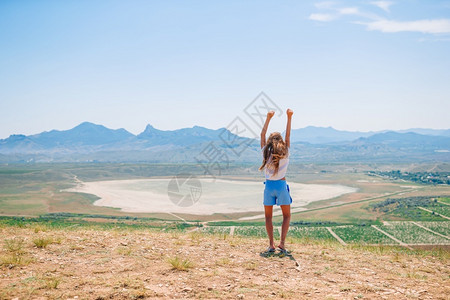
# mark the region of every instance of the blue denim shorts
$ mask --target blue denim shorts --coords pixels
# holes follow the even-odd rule
[[[263,203],[265,206],[282,205],[289,205],[292,203],[292,199],[290,195],[289,186],[285,180],[266,180],[265,184],[264,195],[264,199]]]

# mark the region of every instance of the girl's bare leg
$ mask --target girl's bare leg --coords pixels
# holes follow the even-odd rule
[[[273,249],[275,248],[274,244],[273,227],[272,220],[273,210],[273,206],[264,206],[265,210],[265,221],[266,229],[269,239],[269,246]]]
[[[290,205],[280,205],[281,208],[283,216],[283,221],[282,226],[280,243],[278,247],[282,249],[285,249],[285,241],[289,227],[290,223],[290,219],[291,215],[290,210]],[[266,222],[266,228],[267,226],[267,220]]]

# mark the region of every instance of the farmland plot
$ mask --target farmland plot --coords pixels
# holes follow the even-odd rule
[[[397,221],[399,222],[390,222],[391,225],[379,225],[378,227],[383,230],[392,235],[401,241],[408,244],[450,244],[450,241],[444,238],[432,233],[409,222]]]
[[[416,222],[418,223],[425,227],[430,229],[436,232],[447,236],[450,237],[450,221],[443,221],[441,222]]]
[[[263,237],[267,237],[267,233],[265,227],[263,226],[240,226],[235,228],[234,235],[248,236]],[[275,239],[280,237],[278,230],[276,226],[274,226],[274,235]]]
[[[210,234],[230,234],[230,230],[231,228],[227,226],[209,226],[207,227],[203,227],[199,230],[203,233]]]
[[[428,211],[423,210],[417,207],[414,207],[410,208],[406,208],[394,210],[392,214],[409,220],[431,221],[445,221],[446,219],[436,214],[434,214]],[[433,211],[435,207],[424,207],[427,209]]]
[[[293,236],[291,237],[301,238],[322,239],[328,239],[333,240],[335,239],[331,234],[326,228],[327,227],[296,227],[294,226],[290,228],[288,235]]]
[[[384,234],[374,228],[370,226],[355,226],[349,225],[351,226],[335,227],[331,228],[344,242],[349,243],[374,244],[396,244],[398,243],[388,237]]]
[[[445,216],[450,217],[450,206],[443,205],[441,206],[436,206],[429,208],[431,210],[435,212]]]

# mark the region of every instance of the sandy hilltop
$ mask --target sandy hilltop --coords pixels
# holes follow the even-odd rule
[[[415,254],[386,248],[345,247],[336,243],[287,240],[291,256],[266,256],[266,239],[204,234],[195,231],[182,233],[178,232],[167,233],[148,230],[90,229],[75,228],[60,230],[33,226],[20,228],[1,226],[0,233],[6,242],[0,251],[1,262],[0,299],[153,299],[157,298],[168,299],[190,298],[195,299],[257,299],[261,298],[278,299],[282,298],[293,299],[447,299],[450,294],[448,252],[440,252]],[[38,241],[49,241],[48,246]]]

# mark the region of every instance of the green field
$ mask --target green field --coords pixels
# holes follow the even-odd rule
[[[450,237],[450,222],[446,221],[448,222],[416,222],[418,223],[425,227],[443,235]]]
[[[418,244],[419,245],[450,245],[450,236],[448,235],[450,226],[450,221],[436,222],[420,222],[419,224],[428,228],[436,232],[447,236],[448,239],[428,231],[408,221],[401,222],[390,222],[389,225],[376,225],[381,229],[404,243],[412,245]],[[348,225],[342,226],[330,226],[329,228],[347,244],[374,245],[399,245],[398,242],[371,226]],[[291,226],[289,230],[289,236],[294,238],[303,239],[337,241],[325,226]],[[265,226],[237,226],[234,230],[234,235],[252,237],[266,237]],[[231,230],[231,226],[209,226],[201,229],[202,232],[216,234],[230,234]],[[279,237],[278,231],[274,229],[274,236]]]
[[[240,227],[235,227],[234,234],[234,235],[241,236],[265,237],[267,236],[267,235],[265,227],[266,226],[238,226]],[[274,232],[273,230],[274,238],[279,238],[280,236],[279,232],[275,226],[274,227]]]
[[[450,206],[443,205],[441,206],[437,206],[429,209],[431,210],[442,215],[450,218]]]
[[[379,227],[383,230],[392,235],[401,241],[408,244],[450,244],[450,239],[447,239],[440,236],[432,233],[410,222],[402,221],[397,222],[389,222],[389,225],[380,225]],[[443,221],[445,227],[448,227],[448,222]]]
[[[450,217],[450,206],[445,204],[441,203],[441,199],[445,200],[445,197],[421,196],[416,197],[390,198],[385,200],[371,205],[371,210],[382,212],[389,216],[395,216],[406,220],[427,221],[441,221],[446,220],[445,216]]]
[[[203,227],[200,229],[202,233],[211,234],[221,234],[228,235],[230,234],[231,228],[230,227],[222,226],[209,226],[207,227]]]
[[[306,239],[327,240],[332,240],[334,239],[330,232],[324,227],[304,227],[292,226],[290,229],[289,235],[295,238]]]
[[[397,242],[391,239],[379,231],[374,228],[370,226],[346,226],[342,227],[337,227],[332,229],[344,242],[349,243],[372,244],[398,244]]]

